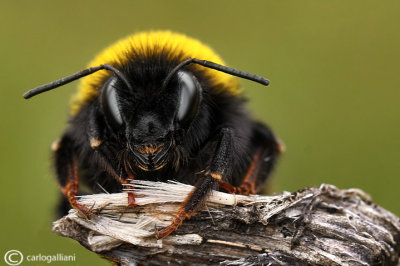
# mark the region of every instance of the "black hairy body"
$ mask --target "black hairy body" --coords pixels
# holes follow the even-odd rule
[[[221,189],[233,193],[249,194],[257,192],[270,173],[281,150],[278,140],[267,126],[252,119],[245,107],[245,99],[226,83],[213,80],[208,67],[250,79],[263,79],[255,75],[231,69],[212,63],[195,59],[183,61],[178,51],[157,49],[157,52],[129,51],[128,61],[113,66],[105,65],[107,70],[114,71],[113,75],[105,75],[93,85],[98,92],[97,96],[82,103],[78,113],[70,118],[69,125],[61,138],[54,146],[54,162],[56,174],[63,193],[70,202],[63,200],[60,206],[61,212],[65,212],[70,204],[90,219],[91,210],[81,206],[77,200],[79,184],[84,193],[120,192],[123,184],[132,179],[159,181],[174,180],[196,186],[194,190],[188,195],[171,225],[155,234],[159,238],[165,237],[177,229],[184,219],[190,218],[198,208],[212,189]],[[135,204],[134,193],[130,192],[128,196],[128,205],[134,208]],[[193,64],[205,64],[204,68]]]
[[[273,148],[275,140],[271,131],[264,125],[253,120],[245,108],[245,98],[233,96],[220,89],[209,87],[205,78],[201,78],[201,73],[196,73],[197,78],[202,81],[203,97],[199,111],[183,138],[179,139],[175,145],[175,152],[171,153],[170,164],[158,171],[150,172],[139,169],[132,165],[124,168],[124,164],[130,164],[129,157],[126,153],[126,142],[111,134],[107,130],[105,118],[101,111],[101,101],[94,101],[83,107],[82,111],[70,120],[70,125],[65,134],[70,139],[80,164],[80,168],[84,175],[80,175],[80,180],[92,190],[87,192],[102,192],[99,184],[109,192],[121,192],[121,185],[107,170],[108,164],[117,160],[119,165],[122,177],[127,175],[126,170],[133,168],[135,179],[158,181],[174,180],[194,185],[199,177],[199,173],[208,167],[214,153],[220,131],[224,128],[232,129],[232,158],[226,162],[227,168],[226,181],[235,186],[239,186],[252,160],[253,151],[264,142],[269,142]],[[147,110],[150,114],[161,118],[171,103],[166,104],[168,98],[173,98],[176,92],[156,92],[162,85],[163,78],[177,63],[158,58],[151,60],[144,60],[139,64],[132,63],[123,73],[128,77],[135,77],[142,83],[136,88],[142,106],[138,106],[139,112]],[[105,131],[100,133],[108,137],[100,147],[95,150],[91,148],[88,139],[90,128],[87,122],[91,120],[95,114],[100,127]],[[275,160],[276,150],[271,149],[271,160],[258,181],[261,184],[267,176]],[[155,61],[164,62],[157,67],[152,67]]]

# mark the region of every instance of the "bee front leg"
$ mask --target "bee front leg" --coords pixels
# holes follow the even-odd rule
[[[127,192],[128,196],[128,201],[127,205],[128,207],[132,207],[137,206],[135,198],[135,193],[133,191],[129,191]],[[133,174],[132,176],[129,176],[127,180],[126,180],[120,178],[118,179],[121,184],[128,184],[132,187],[133,187],[132,182],[131,184],[129,180],[135,180],[134,179]]]
[[[213,157],[210,164],[209,170],[205,171],[202,176],[197,182],[194,189],[190,193],[182,204],[177,214],[170,225],[163,229],[156,232],[156,238],[160,239],[166,237],[179,228],[179,227],[185,219],[189,219],[202,204],[212,189],[217,188],[218,182],[225,178],[226,178],[228,166],[230,165],[232,157],[232,153],[233,133],[231,129],[227,128],[223,128],[220,133],[220,138]]]
[[[105,125],[101,121],[98,114],[96,109],[91,109],[91,113],[88,125],[89,125],[88,135],[91,148],[97,153],[98,159],[102,168],[110,175],[122,185],[127,184],[133,185],[128,181],[134,179],[133,174],[124,174],[125,179],[122,176],[123,173],[118,171],[121,167],[121,162],[116,161],[116,156],[117,152],[112,152],[112,148],[107,141],[103,141],[102,139],[103,134],[102,129]],[[135,201],[135,196],[133,191],[129,191],[131,192],[127,192],[128,196],[128,201],[127,205],[130,207],[136,206]],[[126,168],[124,172],[128,172]]]
[[[117,162],[119,161],[115,159],[116,153],[111,152],[111,148],[107,147],[107,143],[104,144],[96,149],[97,154],[100,165],[110,175],[122,185],[128,184],[132,187],[133,186],[130,180],[134,180],[134,175],[131,173],[126,174],[127,170],[123,171],[119,174],[117,173],[117,169],[121,168],[120,164],[124,164],[121,162]],[[133,191],[127,192],[128,196],[128,201],[127,206],[132,207],[136,206],[135,199],[135,195]],[[121,177],[123,173],[125,178]]]
[[[73,142],[71,138],[66,135],[55,145],[53,145],[53,149],[55,157],[55,163],[56,173],[61,189],[62,193],[66,196],[71,206],[77,210],[83,215],[87,218],[89,218],[92,212],[92,208],[88,208],[85,206],[79,203],[77,197],[79,186],[78,166],[77,164],[75,152],[72,144]]]

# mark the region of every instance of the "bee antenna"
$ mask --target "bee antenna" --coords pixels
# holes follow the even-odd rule
[[[88,68],[68,76],[60,79],[40,86],[30,90],[23,94],[23,98],[27,99],[47,91],[52,90],[56,88],[64,85],[81,78],[92,74],[98,71],[103,69],[111,71],[123,81],[128,88],[132,91],[133,90],[125,76],[116,68],[109,64],[103,64],[98,66]]]
[[[236,69],[218,64],[216,63],[204,60],[201,60],[194,58],[192,60],[193,63],[201,65],[205,67],[217,70],[231,75],[250,80],[261,84],[267,86],[269,85],[269,80],[261,76]]]
[[[210,61],[205,60],[201,60],[194,58],[188,58],[183,61],[176,66],[168,75],[164,81],[163,86],[164,89],[174,74],[181,68],[186,65],[193,63],[209,68],[229,74],[235,76],[253,81],[261,84],[267,86],[269,85],[269,80],[261,76],[236,69],[218,64]]]

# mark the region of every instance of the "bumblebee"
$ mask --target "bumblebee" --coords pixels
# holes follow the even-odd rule
[[[161,181],[173,180],[194,185],[194,189],[187,196],[170,225],[156,232],[156,237],[160,239],[174,232],[184,221],[192,216],[213,189],[221,189],[231,193],[252,194],[257,192],[272,170],[278,157],[282,150],[282,146],[271,130],[265,125],[252,119],[245,107],[245,99],[241,93],[241,88],[235,76],[268,85],[269,81],[263,77],[227,67],[217,54],[207,46],[187,36],[166,31],[135,34],[117,42],[104,50],[91,62],[88,68],[74,74],[31,90],[24,94],[25,99],[81,78],[79,89],[72,99],[69,125],[60,139],[52,145],[56,175],[63,194],[71,206],[89,219],[93,210],[80,204],[77,199],[79,185],[83,184],[90,189],[90,193],[100,193],[102,187],[109,192],[120,192],[123,185],[134,179]],[[135,207],[135,193],[129,191],[127,205]]]

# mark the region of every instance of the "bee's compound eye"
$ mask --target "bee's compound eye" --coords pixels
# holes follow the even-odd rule
[[[192,75],[181,70],[178,74],[179,79],[180,93],[179,104],[177,116],[178,121],[182,124],[187,124],[191,122],[196,114],[200,103],[201,87],[197,79]]]
[[[115,127],[119,127],[123,124],[123,120],[120,112],[119,105],[118,97],[116,92],[117,88],[116,86],[117,84],[117,78],[115,77],[111,77],[105,84],[102,91],[102,104],[103,110],[107,120],[111,126]]]

